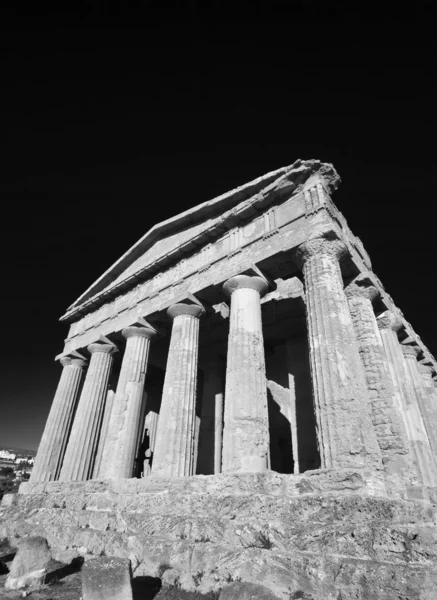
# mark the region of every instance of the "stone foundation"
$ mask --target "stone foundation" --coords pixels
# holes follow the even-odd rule
[[[361,471],[345,470],[318,470],[299,475],[283,475],[275,473],[202,476],[183,478],[157,478],[104,481],[27,483],[21,485],[19,494],[6,496],[0,509],[0,537],[7,537],[14,546],[18,538],[37,535],[47,537],[54,559],[67,561],[78,555],[87,558],[105,555],[131,559],[134,576],[161,576],[166,569],[177,569],[181,574],[179,582],[182,589],[207,593],[239,580],[264,584],[282,599],[305,597],[315,600],[364,599],[433,599],[437,585],[437,538],[435,505],[429,501],[432,490],[411,490],[408,494],[425,497],[427,501],[386,497]],[[296,596],[300,591],[308,596]]]

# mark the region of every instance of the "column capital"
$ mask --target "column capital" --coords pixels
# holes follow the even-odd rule
[[[404,357],[408,358],[413,357],[414,361],[419,353],[419,349],[414,346],[401,344],[401,349],[404,356]]]
[[[360,297],[368,299],[372,302],[379,294],[378,290],[373,284],[373,282],[368,272],[362,272],[349,283],[345,289],[345,293],[348,298],[356,297]]]
[[[298,246],[295,254],[298,264],[302,267],[308,259],[317,256],[330,256],[335,258],[338,260],[348,252],[347,246],[340,239],[331,239],[324,237],[320,237],[318,238],[310,239]]]
[[[127,327],[122,330],[122,335],[127,339],[131,337],[144,337],[150,340],[156,337],[157,333],[158,333],[153,327],[149,327],[140,325],[133,325]]]
[[[395,332],[399,331],[402,327],[402,321],[398,315],[391,311],[387,310],[378,317],[377,321],[379,329],[389,329]]]
[[[86,367],[87,361],[85,357],[81,355],[77,352],[73,352],[63,356],[57,357],[57,359],[63,367],[69,366],[73,366],[77,367],[82,368]]]
[[[108,340],[107,342],[101,341],[99,340],[87,346],[87,349],[90,354],[93,354],[98,352],[108,354],[114,354],[118,351],[117,347]]]
[[[267,292],[268,288],[268,284],[266,280],[259,276],[252,276],[241,274],[229,278],[224,284],[223,287],[223,291],[229,296],[238,289],[254,289],[259,292],[261,297]]]
[[[178,316],[183,315],[189,315],[194,317],[199,318],[205,313],[205,309],[202,306],[194,304],[177,303],[170,306],[167,310],[167,314],[172,320]]]

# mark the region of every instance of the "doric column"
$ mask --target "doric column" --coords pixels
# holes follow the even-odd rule
[[[419,372],[416,358],[419,350],[416,347],[408,345],[401,345],[402,352],[404,356],[405,372],[405,381],[407,392],[406,400],[407,416],[412,428],[412,433],[414,437],[420,464],[423,481],[425,485],[433,487],[437,485],[437,469],[436,460],[431,449],[430,443],[421,410],[420,410],[424,400],[425,392],[422,376]]]
[[[437,457],[437,392],[434,381],[432,377],[433,370],[432,367],[419,364],[418,368],[423,380],[425,391],[421,404],[421,408],[426,429],[434,457]]]
[[[70,430],[72,420],[86,363],[85,359],[77,352],[60,359],[63,369],[46,424],[30,479],[31,482],[40,482],[56,480],[59,476]]]
[[[93,473],[94,463],[97,451],[97,446],[107,392],[109,378],[113,362],[113,354],[118,350],[108,339],[108,344],[100,341],[87,346],[91,356],[88,370],[78,405],[59,480],[68,481],[83,481],[89,479]]]
[[[105,443],[104,454],[98,478],[109,479],[132,478],[141,425],[140,421],[143,405],[143,397],[148,358],[151,340],[156,336],[156,330],[150,326],[141,325],[124,328],[122,334],[127,340],[112,411]]]
[[[303,243],[297,250],[297,258],[303,266],[306,296],[306,314],[318,442],[322,468],[351,467],[355,468],[369,466],[374,469],[382,469],[381,455],[370,415],[369,400],[363,367],[360,357],[346,297],[344,292],[339,260],[346,252],[346,247],[341,241],[319,238]]]
[[[260,297],[269,289],[265,279],[257,276],[238,275],[228,280],[224,285],[224,291],[231,297],[230,324],[228,343],[225,394],[222,467],[222,472],[261,472],[267,470],[269,451],[269,432],[264,348],[262,328]]]
[[[369,396],[372,422],[375,430],[385,470],[389,474],[396,474],[408,476],[408,442],[406,433],[403,423],[395,410],[394,389],[390,376],[386,355],[373,308],[372,301],[378,296],[378,291],[373,285],[367,274],[363,273],[354,279],[345,290],[359,348],[360,355],[363,363]]]
[[[193,447],[195,431],[195,418],[199,327],[199,318],[204,312],[202,306],[179,303],[170,307],[167,312],[168,316],[173,319],[173,323],[160,412],[155,443],[155,449],[152,466],[152,476],[189,476],[193,474]]]
[[[114,401],[115,394],[113,390],[108,390],[105,404],[104,408],[104,412],[100,432],[97,452],[93,470],[93,479],[97,479],[99,475],[100,470],[104,452],[105,443],[107,436],[112,409]]]
[[[423,483],[430,479],[427,475],[427,468],[424,462],[422,447],[425,436],[424,428],[419,426],[421,420],[417,404],[413,402],[406,385],[405,364],[402,351],[398,339],[397,332],[402,326],[402,322],[392,311],[387,311],[378,317],[377,321],[388,360],[388,363],[395,394],[394,395],[397,411],[402,418],[407,435],[410,453],[410,460],[413,466],[415,478],[412,483]]]

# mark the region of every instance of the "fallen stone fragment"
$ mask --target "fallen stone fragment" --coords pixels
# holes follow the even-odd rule
[[[48,564],[51,558],[51,553],[46,539],[41,537],[30,537],[22,540],[18,546],[18,551],[13,561],[7,578],[5,584],[5,589],[17,590],[25,588],[36,588],[43,584],[46,576]]]
[[[164,587],[169,586],[176,586],[180,579],[181,575],[180,571],[177,569],[168,569],[163,573],[162,578],[162,584]]]
[[[219,600],[279,600],[277,596],[272,593],[271,590],[264,586],[247,582],[235,582],[223,589],[220,594]]]
[[[132,600],[132,589],[131,580],[132,576],[130,563],[130,559],[125,559],[113,557],[101,557],[89,560],[85,564],[82,571],[82,596],[83,600]]]

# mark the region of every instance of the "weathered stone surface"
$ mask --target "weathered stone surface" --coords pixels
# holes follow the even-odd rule
[[[104,407],[104,412],[100,431],[98,447],[95,461],[93,471],[93,478],[97,479],[100,471],[107,439],[108,435],[109,423],[112,411],[114,401],[115,393],[113,390],[108,390]]]
[[[103,416],[104,404],[106,399],[109,377],[113,362],[113,354],[118,350],[108,339],[91,345],[87,347],[91,354],[91,358],[72,428],[59,479],[64,481],[73,480],[86,480],[92,476],[98,445],[98,439]]]
[[[278,597],[272,593],[269,589],[261,585],[244,582],[235,582],[224,588],[220,593],[219,600],[278,600]]]
[[[373,309],[372,302],[378,293],[367,273],[362,273],[348,285],[346,292],[352,319],[359,347],[360,355],[363,362],[369,395],[371,418],[376,434],[381,453],[383,464],[387,474],[391,477],[399,477],[405,481],[409,481],[411,476],[408,455],[408,443],[407,436],[403,423],[396,413],[395,409],[394,390],[391,380],[386,356]]]
[[[402,345],[401,350],[404,357],[404,379],[406,388],[408,416],[413,428],[413,433],[418,453],[420,457],[421,470],[424,484],[428,486],[437,486],[437,466],[436,459],[433,454],[420,407],[424,400],[426,393],[423,380],[418,370],[417,362],[416,358],[418,351],[416,347]]]
[[[421,398],[421,408],[426,428],[434,457],[437,456],[437,391],[432,376],[433,368],[423,365],[419,365],[419,372],[421,373],[424,383],[426,393]]]
[[[401,349],[397,337],[397,333],[402,326],[402,323],[398,315],[390,311],[385,311],[377,320],[378,325],[388,361],[389,370],[391,375],[391,380],[394,390],[394,400],[397,413],[402,419],[408,440],[409,448],[409,457],[414,469],[412,476],[412,483],[423,482],[427,477],[421,456],[420,445],[420,441],[415,430],[415,422],[417,422],[417,409],[408,397],[405,381],[404,363]]]
[[[350,314],[344,290],[339,263],[339,258],[346,253],[346,246],[337,239],[316,238],[300,246],[296,256],[303,266],[307,305],[306,310],[313,386],[319,450],[323,467],[340,467],[367,466],[377,471],[382,467],[381,454],[370,417],[368,393]]]
[[[408,592],[405,598],[427,598],[426,591],[437,585],[437,539],[435,506],[422,501],[397,500],[367,495],[363,475],[356,471],[335,471],[319,470],[300,475],[281,475],[276,473],[199,476],[186,478],[75,482],[50,482],[40,485],[40,493],[18,494],[15,506],[0,509],[0,536],[7,536],[13,543],[16,537],[46,532],[54,557],[58,559],[80,555],[89,558],[105,555],[130,559],[135,576],[161,577],[163,568],[179,570],[181,587],[188,591],[206,593],[240,580],[266,586],[281,599],[289,600],[291,594],[306,593],[315,600],[337,599],[339,594],[361,600],[398,600],[397,594]]]
[[[78,353],[74,353],[70,356],[66,356],[60,359],[63,370],[55,395],[39,447],[34,467],[31,474],[31,481],[48,481],[58,479],[61,469],[70,429],[86,362]]]
[[[164,587],[173,586],[177,586],[180,582],[182,574],[181,573],[178,569],[168,568],[162,575],[162,584]]]
[[[98,475],[101,479],[110,478],[126,478],[133,476],[134,462],[139,442],[140,424],[140,418],[142,409],[144,388],[150,344],[152,339],[156,336],[156,330],[145,323],[124,329],[123,334],[127,341],[121,370],[107,431],[101,464]]]
[[[267,302],[283,300],[289,298],[299,298],[304,296],[304,290],[302,282],[296,277],[293,277],[284,281],[281,277],[275,281],[276,289],[265,295],[261,300],[261,305]]]
[[[118,558],[114,557],[100,557],[86,561],[82,571],[82,594],[83,600],[132,600],[131,569],[129,559]]]
[[[46,538],[35,536],[20,541],[18,547],[18,551],[14,558],[7,578],[5,584],[5,588],[11,590],[16,590],[26,588],[34,588],[40,586],[44,581],[47,571],[47,567],[51,558],[51,554]]]
[[[222,467],[223,472],[261,472],[267,469],[269,449],[267,394],[260,302],[260,298],[267,290],[268,286],[265,280],[256,276],[239,275],[227,281],[224,287],[227,294],[231,296],[230,328],[229,332],[226,377]]]
[[[195,407],[197,383],[198,342],[199,332],[199,317],[204,313],[204,309],[197,305],[181,304],[171,306],[168,312],[173,321],[172,333],[169,352],[160,414],[156,436],[154,462],[152,476],[187,476],[193,474],[193,458],[195,454]]]

